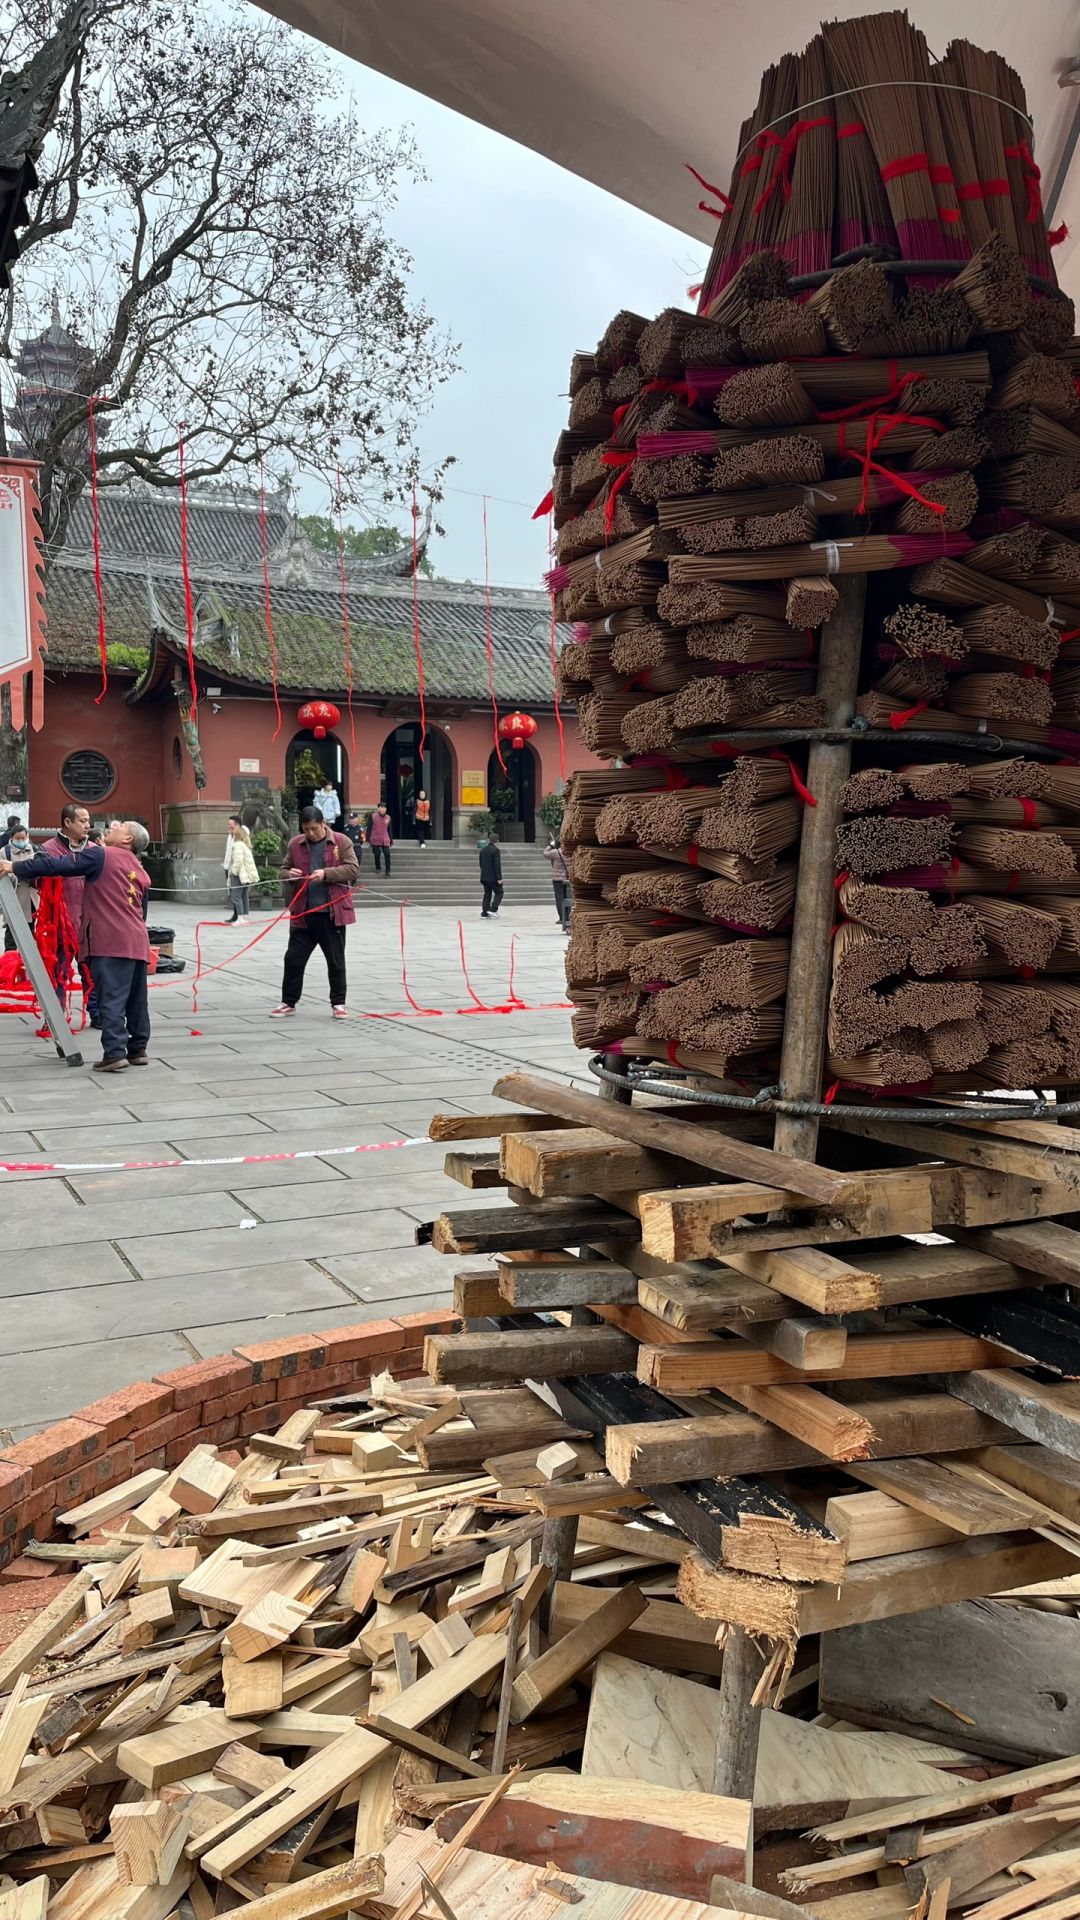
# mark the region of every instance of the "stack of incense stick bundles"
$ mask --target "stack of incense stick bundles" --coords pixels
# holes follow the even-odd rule
[[[1021,82],[998,57],[956,41],[936,65],[902,13],[836,23],[769,72],[743,138],[697,314],[671,308],[652,321],[624,311],[571,370],[570,418],[554,454],[555,565],[547,580],[574,635],[559,660],[562,693],[577,700],[581,736],[606,767],[573,777],[564,827],[576,900],[567,963],[577,1043],[668,1062],[754,1088],[777,1079],[802,822],[816,799],[807,784],[807,752],[827,717],[817,681],[821,629],[838,605],[838,577],[867,576],[852,767],[836,839],[837,905],[826,1086],[895,1095],[1080,1083],[1080,773],[1064,762],[1080,762],[1080,406],[1073,306],[1056,288]]]

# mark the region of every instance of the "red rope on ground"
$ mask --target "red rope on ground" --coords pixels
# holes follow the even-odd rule
[[[194,646],[195,627],[193,598],[188,555],[188,517],[184,433],[185,422],[179,422],[178,428],[179,485],[180,491],[180,540],[187,641],[187,657],[191,695],[191,719],[196,719],[198,707],[198,695]]]
[[[411,992],[408,981],[406,954],[405,918],[404,911],[407,900],[403,900],[399,907],[399,931],[401,962],[401,978],[403,990],[410,1007],[417,1014],[424,1017],[442,1017],[442,1010],[423,1007],[416,1001]]]
[[[487,512],[487,497],[485,493],[482,500],[484,560],[485,639],[486,645],[488,680],[493,716],[493,729],[495,750],[500,768],[505,775],[507,770],[503,756],[499,734],[499,713],[494,684],[488,535]]]
[[[91,393],[88,402],[88,415],[93,547],[95,588],[98,610],[98,640],[102,680],[101,691],[95,700],[95,705],[100,705],[108,690],[108,673],[106,627],[101,561],[96,427],[94,410],[96,397]]]
[[[264,464],[261,452],[259,458],[260,529],[264,591],[265,621],[269,646],[272,686],[276,717],[276,724],[272,739],[277,740],[282,728],[282,712],[279,695],[276,647],[273,625],[266,510]]]

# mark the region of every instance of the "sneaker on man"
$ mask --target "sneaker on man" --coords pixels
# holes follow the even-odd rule
[[[334,1004],[331,1009],[333,1019],[348,1019],[348,1011],[346,1006],[341,1004]]]
[[[294,1006],[284,1002],[272,1009],[269,1017],[277,1018],[286,1017],[294,1015],[296,1010]]]

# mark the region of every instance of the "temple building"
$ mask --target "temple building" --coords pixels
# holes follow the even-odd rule
[[[266,538],[277,691],[275,704],[258,491],[217,484],[188,489],[188,547],[194,621],[192,649],[197,702],[192,703],[177,491],[134,483],[98,493],[109,685],[102,700],[91,498],[84,491],[48,580],[45,727],[28,744],[33,824],[54,821],[65,798],[81,799],[95,814],[136,815],[162,844],[217,842],[227,811],[255,793],[292,788],[302,805],[311,797],[314,765],[335,784],[343,806],[366,809],[386,799],[399,838],[412,834],[415,793],[423,787],[431,799],[431,841],[466,839],[470,816],[488,805],[496,788],[512,788],[513,804],[503,800],[505,838],[533,841],[537,833],[537,808],[543,795],[587,758],[568,715],[562,756],[554,708],[550,602],[542,592],[492,587],[490,609],[494,687],[500,718],[519,710],[535,723],[517,749],[504,740],[500,767],[488,679],[484,591],[475,585],[418,579],[417,606],[425,685],[426,738],[422,738],[410,555],[345,562],[353,687],[350,725],[341,583],[337,558],[314,548],[281,492],[266,500]],[[321,739],[299,710],[313,699],[330,702],[340,714]]]

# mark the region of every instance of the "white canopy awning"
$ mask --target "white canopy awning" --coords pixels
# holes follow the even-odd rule
[[[365,64],[519,142],[699,239],[711,240],[715,224],[696,207],[702,192],[684,167],[687,161],[722,189],[728,184],[742,121],[753,109],[763,68],[811,39],[822,17],[850,17],[874,10],[863,0],[833,0],[825,9],[806,0],[258,0],[267,10]],[[1074,0],[936,0],[910,9],[938,57],[952,37],[966,37],[1002,55],[1024,78],[1046,206],[1071,142],[1080,89],[1058,81],[1080,54],[1080,17]],[[1053,223],[1067,222],[1071,235],[1055,253],[1061,283],[1080,301],[1080,164],[1077,160],[1053,206]]]

